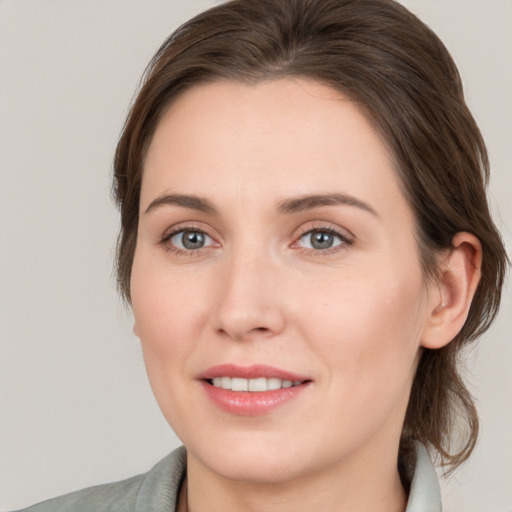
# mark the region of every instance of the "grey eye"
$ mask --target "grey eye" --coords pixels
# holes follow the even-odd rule
[[[200,231],[190,230],[184,230],[174,234],[170,239],[170,242],[176,247],[183,250],[197,250],[212,244],[212,239],[205,233]]]
[[[306,233],[300,237],[302,247],[310,249],[321,250],[329,249],[339,245],[343,242],[342,238],[338,235],[329,231],[321,230],[313,230]]]

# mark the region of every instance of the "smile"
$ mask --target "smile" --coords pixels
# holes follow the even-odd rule
[[[211,403],[216,407],[230,414],[240,416],[260,416],[269,413],[273,410],[288,403],[295,402],[313,382],[310,377],[267,365],[258,365],[242,366],[234,364],[222,364],[208,369],[196,377],[202,385],[203,390]]]
[[[277,378],[263,378],[265,377],[247,379],[247,378],[223,376],[224,377],[216,377],[207,381],[215,387],[239,392],[264,392],[281,389],[282,388],[289,388],[300,385],[303,381],[299,380],[295,381],[288,380],[284,380]]]

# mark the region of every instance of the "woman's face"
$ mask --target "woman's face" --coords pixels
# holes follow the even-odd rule
[[[387,455],[394,458],[429,310],[429,293],[423,279],[414,234],[414,218],[397,182],[392,157],[374,128],[356,105],[328,87],[310,81],[283,79],[251,86],[225,82],[196,86],[180,96],[162,118],[150,146],[145,163],[141,194],[139,229],[131,285],[136,334],[140,337],[151,385],[163,413],[188,450],[190,459],[224,477],[257,481],[284,481],[348,463],[355,464]]]

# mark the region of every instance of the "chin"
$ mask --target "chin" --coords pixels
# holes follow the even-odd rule
[[[184,443],[187,448],[189,455],[214,473],[227,479],[257,483],[277,483],[289,481],[301,476],[304,471],[304,449],[302,444],[283,441],[272,436],[263,436],[259,433],[255,436],[241,436],[247,439],[231,439],[224,443],[219,439],[210,443]]]
[[[210,461],[203,461],[209,466],[210,470],[223,477],[232,480],[264,484],[270,484],[281,483],[293,480],[301,476],[303,470],[294,463],[296,459],[282,453],[278,455],[267,450],[267,453],[253,454],[249,456],[241,455],[235,453],[231,456],[222,459],[216,458]]]

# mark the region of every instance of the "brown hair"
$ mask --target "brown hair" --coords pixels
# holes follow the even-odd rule
[[[137,234],[140,189],[145,154],[161,115],[180,92],[196,84],[222,80],[250,83],[287,76],[304,77],[326,84],[348,96],[362,107],[383,135],[394,155],[404,192],[416,214],[419,251],[426,278],[434,278],[436,273],[435,256],[439,250],[450,248],[455,234],[462,231],[471,232],[481,241],[483,253],[481,279],[465,325],[452,342],[438,350],[424,350],[414,380],[402,436],[402,447],[412,438],[436,449],[449,471],[466,459],[474,447],[478,430],[478,419],[471,395],[461,379],[458,366],[461,349],[487,329],[498,311],[507,261],[504,246],[490,216],[485,193],[489,171],[487,152],[479,130],[465,103],[459,74],[446,48],[430,29],[394,0],[234,0],[208,10],[186,23],[166,40],[148,66],[143,84],[129,114],[116,151],[114,166],[114,194],[121,211],[121,227],[117,252],[118,285],[125,299],[130,302],[130,279]]]

